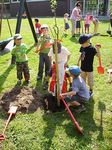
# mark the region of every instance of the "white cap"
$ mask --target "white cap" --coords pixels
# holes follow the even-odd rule
[[[14,40],[17,40],[22,39],[22,36],[19,34],[15,34],[14,36]]]
[[[46,28],[48,28],[48,25],[47,24],[43,24],[42,26],[41,24],[41,29]]]

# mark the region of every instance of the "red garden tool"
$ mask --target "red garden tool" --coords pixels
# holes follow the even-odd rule
[[[98,59],[99,59],[99,66],[97,68],[98,73],[100,74],[104,74],[104,67],[102,66],[101,57],[100,55]],[[96,44],[96,48],[99,49],[101,48],[101,45],[100,44]]]
[[[5,140],[5,135],[4,135],[8,125],[13,114],[14,115],[16,112],[18,107],[16,106],[11,106],[8,112],[9,116],[5,126],[2,134],[0,134],[0,141],[3,140]]]
[[[79,133],[83,134],[83,130],[79,125],[78,123],[75,119],[72,113],[64,99],[62,95],[61,97],[61,101],[62,100],[70,116],[73,122]]]
[[[102,65],[101,61],[101,57],[99,57],[99,66],[97,68],[98,73],[100,74],[104,74],[104,67]]]

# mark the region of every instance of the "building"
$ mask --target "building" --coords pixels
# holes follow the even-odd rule
[[[82,15],[84,15],[88,12],[89,12],[94,15],[99,16],[107,16],[109,14],[110,4],[111,2],[112,4],[112,0],[80,0],[80,1],[82,5]],[[50,0],[27,0],[28,6],[32,17],[39,16],[53,16],[50,6]],[[64,16],[62,15],[66,12],[70,14],[73,8],[74,8],[74,4],[75,4],[77,0],[57,0],[58,4],[57,11],[57,16]],[[6,6],[7,12],[11,17],[15,17],[16,16],[19,9],[19,4],[20,0],[4,0],[5,6]]]
[[[112,0],[80,0],[82,7],[82,14],[83,16],[87,14],[85,13],[90,13],[96,16],[108,16],[110,9],[110,4],[112,4]],[[70,12],[73,8],[73,7],[77,0],[70,0]]]

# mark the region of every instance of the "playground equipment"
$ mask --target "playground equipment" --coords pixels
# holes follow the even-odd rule
[[[0,42],[0,53],[1,55],[9,52],[12,50],[14,43],[14,41],[12,37],[5,40],[1,41]]]
[[[4,0],[1,1],[1,6],[0,15],[1,13],[0,18],[0,35],[1,37],[2,26],[2,22],[3,14],[3,10],[5,12],[8,26],[11,38],[12,36],[12,32],[10,24],[8,19],[7,12],[4,2]]]
[[[9,123],[12,116],[13,115],[15,115],[18,107],[16,106],[11,106],[8,112],[9,116],[5,126],[2,134],[0,134],[0,141],[3,140],[5,140],[5,132]]]
[[[24,9],[25,9],[27,17],[28,17],[28,19],[31,29],[35,42],[36,44],[38,42],[37,38],[33,24],[30,13],[28,7],[26,0],[21,0],[20,3],[20,5],[17,19],[16,29],[15,34],[20,33],[21,23],[23,13]],[[11,64],[15,64],[15,60],[16,60],[15,56],[12,56]]]
[[[18,13],[16,27],[15,34],[20,33],[21,26],[21,22],[23,15],[23,11],[25,10],[27,16],[31,29],[34,39],[35,43],[39,42],[38,41],[37,38],[33,24],[30,13],[28,7],[26,0],[22,0],[20,1],[19,12]],[[2,25],[3,11],[3,9],[6,13],[6,8],[4,2],[4,0],[2,0],[1,7],[0,23],[0,34],[1,36]],[[11,28],[7,15],[6,16],[8,25],[10,33],[11,38],[12,37],[12,33]],[[4,45],[4,42],[2,41],[1,40],[0,44],[1,42],[0,49],[2,49],[2,52],[4,50],[2,44]],[[15,62],[15,58],[13,55],[11,62],[11,64],[14,64]],[[3,41],[9,41],[7,39]]]

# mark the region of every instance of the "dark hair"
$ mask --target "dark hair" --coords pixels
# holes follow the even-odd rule
[[[59,54],[61,52],[61,48],[62,46],[60,42],[57,42],[57,46],[58,52]],[[52,47],[53,45],[53,52],[55,55],[55,45],[53,43]]]
[[[36,20],[34,21],[39,22],[39,19],[37,18],[34,19]]]
[[[76,7],[81,6],[80,0],[79,2],[78,0],[75,4]]]

